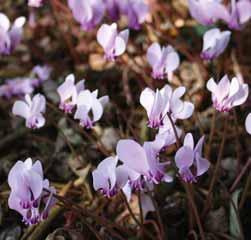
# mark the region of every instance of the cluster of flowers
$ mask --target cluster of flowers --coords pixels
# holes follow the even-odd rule
[[[153,69],[152,74],[153,78],[158,79],[164,79],[166,75],[171,80],[174,71],[178,68],[180,61],[179,56],[172,46],[168,45],[167,47],[160,48],[162,47],[157,43],[153,43],[147,50],[147,59],[149,63]],[[118,32],[116,23],[112,23],[111,25],[103,24],[99,29],[97,33],[97,40],[104,50],[105,54],[105,59],[113,61],[119,56],[123,54],[126,50],[126,46],[128,42],[129,35],[129,31],[128,29]]]
[[[173,182],[173,177],[167,173],[167,168],[172,162],[161,159],[161,153],[175,143],[179,145],[182,130],[176,126],[176,121],[190,118],[194,110],[194,105],[181,99],[186,90],[183,86],[174,90],[167,84],[162,88],[154,91],[147,87],[141,94],[140,103],[145,108],[148,118],[148,127],[158,129],[155,140],[144,142],[143,146],[131,139],[123,139],[118,141],[116,149],[116,155],[104,159],[93,172],[93,181],[94,189],[109,197],[116,195],[119,191],[123,191],[130,201],[132,191],[143,191],[161,182]],[[52,197],[56,190],[49,186],[48,180],[43,177],[42,165],[38,160],[34,165],[30,158],[24,162],[18,161],[10,171],[8,180],[11,190],[9,201],[9,207],[21,213],[26,224],[35,224],[48,216],[48,211],[56,200]],[[127,15],[130,28],[138,29],[148,13],[148,5],[142,0],[81,0],[77,1],[67,0],[75,18],[85,30],[89,30],[101,22],[106,8],[113,20],[118,20],[120,14]],[[72,114],[75,109],[74,118],[80,120],[80,125],[86,128],[92,128],[95,122],[101,118],[106,104],[109,100],[108,96],[98,98],[98,90],[92,91],[85,89],[84,79],[75,84],[74,74],[69,74],[63,84],[58,87],[57,91],[60,97],[59,108],[68,114]],[[231,7],[225,6],[220,0],[189,0],[189,6],[192,16],[205,25],[210,25],[219,20],[223,20],[228,24],[229,28],[238,29],[251,18],[250,0],[232,1]],[[210,168],[210,162],[201,156],[205,136],[201,137],[195,147],[193,135],[188,133],[184,137],[183,144],[176,152],[174,158],[175,168],[178,172],[178,176],[185,182],[193,183]],[[248,96],[248,85],[243,83],[237,78],[230,79],[225,75],[217,84],[213,78],[207,82],[207,88],[212,94],[213,107],[220,112],[228,112],[234,107],[243,104]],[[158,43],[154,43],[147,49],[147,59],[152,68],[152,77],[158,79],[162,79],[167,76],[170,80],[174,70],[178,68],[180,60],[176,51],[171,46],[161,47]],[[98,31],[97,40],[104,49],[106,59],[112,61],[125,52],[129,36],[129,30],[118,32],[116,22],[110,25],[103,24]],[[27,94],[24,101],[15,101],[13,108],[14,114],[25,118],[27,127],[35,129],[42,127],[45,123],[44,113],[46,106],[46,100],[43,95],[37,94],[32,98]],[[217,27],[205,33],[204,38],[204,43],[201,57],[208,60],[215,58],[222,54],[227,46],[232,32],[226,31],[221,32]],[[20,20],[9,30],[9,21],[3,13],[0,17],[0,49],[2,53],[8,54],[14,43],[20,40],[24,19]],[[251,134],[251,113],[246,120],[246,129]],[[39,7],[43,1],[29,0],[29,6]]]
[[[52,186],[51,188],[48,179],[44,179],[42,166],[40,161],[38,159],[33,165],[31,160],[33,159],[29,158],[24,161],[17,161],[9,173],[8,179],[8,183],[11,189],[11,191],[8,202],[9,207],[14,210],[20,213],[23,217],[23,222],[28,225],[36,224],[41,221],[47,218],[50,210],[55,203],[55,199],[52,195],[56,193],[56,191]]]
[[[144,0],[122,0],[124,1],[118,0],[77,0],[79,1],[72,0],[68,0],[68,4],[72,11],[73,15],[77,22],[79,22],[82,28],[87,31],[94,28],[101,22],[106,10],[107,10],[110,16],[113,21],[117,21],[121,15],[127,16],[128,20],[128,27],[136,30],[140,29],[141,24],[144,22],[149,11],[149,7]]]
[[[104,96],[98,99],[98,89],[92,92],[84,87],[84,79],[75,84],[75,78],[73,74],[69,74],[66,78],[63,84],[58,87],[57,91],[60,97],[60,103],[59,108],[66,113],[71,113],[76,106],[76,111],[74,115],[74,119],[78,119],[80,121],[80,125],[88,129],[92,128],[95,122],[96,122],[101,118],[103,114],[103,110],[105,106],[109,100],[109,96]],[[12,111],[14,115],[22,117],[26,120],[26,127],[33,129],[42,128],[45,124],[45,119],[43,115],[46,109],[46,101],[45,97],[41,94],[36,94],[33,98],[28,94],[26,94],[24,100],[19,100],[14,103]]]
[[[39,87],[44,81],[49,80],[51,71],[51,68],[48,66],[42,66],[38,65],[33,68],[29,77],[20,77],[12,79],[7,79],[4,84],[0,86],[0,97],[6,98],[8,99],[12,97],[16,97],[25,96],[26,94],[30,94],[34,92],[35,88]]]
[[[74,19],[80,24],[82,29],[86,31],[92,30],[94,28],[101,22],[104,16],[106,11],[107,11],[110,17],[113,21],[117,21],[120,17],[122,15],[126,16],[128,20],[128,26],[133,29],[138,30],[140,29],[141,25],[145,20],[149,11],[149,7],[145,0],[93,0],[68,0],[68,5],[72,11]],[[28,6],[33,7],[41,7],[43,0],[28,0]]]
[[[200,23],[207,26],[215,24],[217,21],[222,20],[227,24],[229,28],[233,29],[238,30],[251,18],[251,0],[241,0],[237,1],[235,0],[231,0],[231,4],[226,5],[220,0],[189,0],[189,9],[192,16],[194,18]]]
[[[165,85],[162,89],[155,92],[147,87],[141,94],[140,99],[141,104],[145,109],[149,118],[148,127],[160,129],[154,141],[145,142],[142,146],[134,140],[128,139],[118,140],[116,151],[116,156],[107,158],[100,163],[96,170],[93,171],[93,182],[94,188],[106,196],[110,198],[122,190],[130,200],[131,192],[134,191],[147,189],[150,185],[162,182],[170,182],[174,179],[166,173],[166,167],[171,164],[169,161],[161,162],[160,154],[177,141],[181,134],[181,130],[175,125],[176,120],[189,118],[192,114],[195,106],[190,102],[182,101],[181,98],[185,92],[185,87],[179,87],[173,91],[169,85]],[[209,167],[209,162],[202,157],[202,148],[204,137],[201,138],[195,147],[193,137],[189,132],[185,137],[183,145],[176,153],[175,158],[175,162],[179,172],[179,176],[186,182],[196,182],[198,177],[207,171]]]

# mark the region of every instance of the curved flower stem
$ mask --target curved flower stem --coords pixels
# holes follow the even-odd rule
[[[212,179],[210,183],[210,184],[207,197],[205,202],[204,209],[202,213],[202,216],[205,216],[208,211],[211,207],[211,198],[214,186],[217,180],[218,174],[220,168],[220,164],[224,149],[226,136],[227,122],[227,118],[225,115],[224,123],[224,127],[222,139],[220,147],[218,154],[218,156],[214,172]]]
[[[242,209],[248,194],[248,189],[250,188],[251,182],[251,171],[248,176],[243,190],[240,201],[239,206],[240,211]]]
[[[198,210],[195,204],[192,192],[191,186],[189,184],[182,182],[183,187],[184,187],[187,194],[188,199],[194,215],[197,225],[199,229],[200,235],[202,240],[206,240],[203,228],[201,222],[198,212]],[[179,148],[181,145],[180,140],[179,140],[177,131],[175,127],[175,125],[172,118],[169,113],[167,115],[171,123],[173,130],[175,134],[177,144],[177,148]]]
[[[209,139],[206,150],[206,154],[205,154],[207,159],[210,159],[210,155],[212,142],[215,131],[216,115],[216,111],[214,108],[213,116],[211,120],[211,126],[210,130]]]
[[[141,195],[139,190],[137,193],[138,197],[138,201],[140,213],[140,220],[142,225],[144,225],[144,219],[142,206]]]
[[[124,201],[129,212],[131,216],[135,222],[145,234],[149,236],[151,239],[155,239],[155,235],[154,237],[149,231],[144,228],[144,224],[142,223],[140,223],[140,222],[136,217],[131,208],[124,193],[121,191],[122,200]]]
[[[150,191],[148,189],[149,195],[152,201],[156,212],[157,218],[159,223],[160,233],[161,238],[159,239],[165,239],[167,240],[167,235],[165,233],[164,224],[163,226],[163,221],[162,221],[159,209],[157,202]]]
[[[180,148],[181,145],[180,140],[178,136],[177,130],[176,129],[175,124],[170,114],[171,113],[167,113],[167,115],[170,121],[175,135],[176,141],[176,147],[179,148]]]
[[[185,188],[190,205],[194,214],[195,219],[198,227],[199,228],[199,232],[202,240],[206,240],[205,234],[202,226],[200,218],[197,207],[196,207],[194,199],[192,192],[192,188],[191,188],[192,186],[187,183],[183,183],[184,188]]]
[[[230,189],[230,193],[234,192],[235,189],[238,184],[244,175],[247,171],[248,170],[250,169],[251,161],[251,159],[248,159],[248,160],[240,172],[232,185]]]
[[[131,216],[137,225],[141,228],[142,228],[142,225],[138,219],[137,219],[130,206],[124,193],[121,191],[121,194],[123,202],[125,203],[128,210]]]

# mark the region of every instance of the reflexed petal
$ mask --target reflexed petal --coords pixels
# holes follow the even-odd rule
[[[114,46],[111,45],[114,43],[116,35],[117,35],[117,24],[115,23],[111,24],[113,25],[104,24],[100,27],[97,33],[97,40],[100,45],[105,49],[109,49]]]
[[[193,104],[189,102],[184,102],[183,107],[181,112],[175,114],[175,117],[178,119],[186,119],[192,116],[192,115],[194,111],[194,104]]]
[[[43,180],[41,176],[37,173],[31,170],[27,171],[26,171],[22,174],[24,174],[25,182],[31,191],[33,195],[34,199],[34,200],[38,199],[42,192],[43,188]]]
[[[20,205],[20,198],[15,194],[16,193],[11,191],[10,196],[9,194],[8,204],[9,208],[18,212],[23,216],[27,216],[26,215],[27,210],[24,210]]]
[[[242,104],[247,100],[249,92],[249,89],[247,84],[242,84],[240,87],[239,91],[233,96],[233,101],[232,105],[235,106],[237,106]]]
[[[195,163],[197,171],[196,174],[197,176],[201,176],[203,174],[209,169],[210,165],[209,161],[207,159],[203,158],[198,154],[200,153],[196,153],[195,156]]]
[[[118,36],[117,38],[116,36],[115,43],[115,56],[118,56],[124,53],[126,49],[126,44],[123,38],[122,38]]]
[[[153,104],[149,118],[153,118],[153,119],[161,115],[159,114],[162,114],[165,106],[164,107],[163,99],[158,89],[157,88]]]
[[[203,39],[203,51],[204,51],[210,48],[214,48],[216,44],[216,40],[219,38],[220,34],[220,29],[216,28],[214,28],[209,30],[204,34]]]
[[[98,99],[101,104],[103,108],[108,104],[109,100],[109,96],[105,96],[101,97]]]
[[[62,84],[58,87],[57,91],[60,96],[61,102],[63,102],[68,99],[71,98],[74,87],[75,78],[73,74],[71,74],[67,76],[63,84]]]
[[[149,116],[150,116],[154,102],[155,95],[154,91],[149,88],[145,88],[142,92],[140,96],[140,104],[146,109],[148,117]]]
[[[46,100],[44,96],[40,94],[36,94],[33,98],[32,100],[31,113],[31,114],[44,113],[46,108]]]
[[[8,18],[5,14],[1,13],[0,14],[0,27],[6,32],[9,30],[10,26],[10,22]]]
[[[80,81],[76,84],[75,88],[76,87],[77,94],[78,93],[79,93],[85,89],[85,80],[84,79]]]
[[[191,133],[187,133],[184,139],[184,146],[186,146],[192,149],[193,151],[194,147],[194,141],[193,137]]]
[[[102,117],[103,113],[103,108],[101,104],[98,100],[99,99],[93,99],[92,104],[93,122],[94,120],[95,122],[99,120]]]
[[[129,30],[127,29],[125,30],[124,30],[119,33],[119,37],[120,37],[124,40],[125,44],[127,44],[129,36]]]
[[[96,170],[93,171],[93,181],[94,189],[97,190],[101,188],[107,189],[111,189],[115,186],[116,182],[116,167],[118,160],[116,157],[109,157],[105,159],[98,165],[98,166]]]
[[[85,106],[88,111],[89,111],[89,110],[92,106],[93,102],[93,98],[94,99],[91,92],[89,90],[85,90],[81,92],[80,92],[77,99],[77,106]]]
[[[205,136],[202,136],[199,140],[194,149],[194,152],[199,154],[201,157],[202,153],[202,150],[204,142]]]
[[[88,113],[90,109],[89,109],[84,105],[79,105],[81,106],[77,107],[77,109],[74,115],[74,119],[77,119],[82,120],[87,118],[88,117]]]
[[[148,48],[147,53],[147,60],[152,67],[156,65],[160,61],[162,54],[160,45],[158,43],[154,43]]]
[[[186,88],[182,86],[183,87],[179,87],[174,90],[172,98],[177,99],[175,98],[180,98],[185,94],[186,90]]]
[[[28,105],[25,102],[21,101],[16,101],[13,106],[12,111],[13,114],[19,116],[20,116],[26,119],[28,118],[30,114],[30,110]]]
[[[189,147],[183,146],[176,152],[175,157],[175,161],[176,165],[179,169],[188,168],[192,166],[193,164],[194,159],[194,155],[193,150]]]
[[[133,140],[120,140],[117,145],[117,147],[116,151],[119,159],[127,166],[135,171],[140,173],[143,174],[149,171],[149,167],[146,154],[144,148],[138,144],[138,143]]]
[[[121,165],[116,168],[116,175],[117,181],[116,183],[119,188],[123,188],[125,186],[129,179],[130,172],[129,172],[127,167],[124,166],[126,165]]]
[[[179,55],[175,52],[172,52],[168,54],[166,61],[166,72],[171,72],[177,69],[180,63]]]
[[[218,100],[219,101],[221,102],[227,95],[228,97],[230,87],[230,83],[229,79],[227,75],[225,75],[220,81],[217,86],[217,88],[215,94]]]
[[[211,77],[208,81],[206,86],[209,91],[213,93],[215,93],[217,88],[217,85],[214,79],[212,78]]]
[[[41,162],[38,160],[33,164],[32,169],[32,170],[39,174],[43,179],[43,170]]]

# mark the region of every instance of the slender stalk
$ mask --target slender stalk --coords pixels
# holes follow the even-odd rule
[[[250,189],[251,181],[251,172],[250,172],[246,181],[243,192],[241,196],[240,202],[239,205],[239,209],[242,209],[246,199],[247,197],[249,187]]]
[[[202,226],[200,218],[197,207],[196,207],[192,192],[191,186],[189,184],[185,183],[183,183],[183,185],[186,191],[190,205],[194,214],[195,219],[198,227],[199,229],[200,236],[202,240],[206,240],[205,234]]]
[[[249,159],[246,163],[245,165],[242,169],[240,173],[235,180],[230,189],[230,193],[232,193],[235,189],[238,184],[246,172],[248,170],[249,170],[251,162],[251,159]]]
[[[213,189],[217,180],[218,174],[220,168],[220,164],[222,157],[224,149],[226,136],[227,122],[227,117],[225,117],[224,123],[224,127],[222,139],[220,147],[218,154],[218,156],[214,172],[212,179],[210,183],[209,189],[207,197],[205,201],[205,206],[203,211],[202,216],[205,216],[208,211],[211,207],[211,198],[213,191]]]
[[[155,238],[146,228],[145,230],[143,223],[140,223],[140,222],[136,217],[131,208],[124,193],[121,191],[122,200],[124,201],[129,212],[131,216],[137,225],[139,226],[142,231],[146,233],[146,235],[152,239],[156,239]]]
[[[239,138],[238,120],[236,111],[237,110],[233,109],[234,117],[234,125],[235,133],[236,149],[236,155],[238,160],[237,171],[240,171],[241,167],[241,146]]]
[[[171,123],[175,136],[176,140],[176,145],[178,149],[181,145],[180,140],[181,139],[179,139],[177,131],[173,120],[170,114],[171,113],[167,113],[167,115]]]
[[[211,126],[210,130],[209,139],[206,150],[206,158],[209,159],[210,159],[211,148],[214,134],[215,132],[216,114],[216,111],[214,108],[213,116],[211,122]]]
[[[137,192],[138,197],[138,201],[140,213],[140,220],[142,225],[144,225],[144,220],[143,213],[142,204],[140,191]]]
[[[160,231],[161,237],[161,239],[164,239],[164,236],[166,240],[167,238],[167,236],[166,236],[164,227],[163,222],[161,218],[161,217],[160,213],[159,208],[156,201],[153,196],[151,192],[150,193],[148,189],[149,194],[154,206],[156,213],[159,224]]]
[[[133,212],[130,206],[124,193],[121,191],[121,194],[123,202],[125,203],[128,210],[131,216],[137,225],[141,228],[142,228],[142,225]]]

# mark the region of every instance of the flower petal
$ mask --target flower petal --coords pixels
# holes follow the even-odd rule
[[[146,154],[144,148],[138,144],[138,143],[133,140],[132,140],[126,139],[128,140],[120,140],[117,145],[116,151],[119,159],[127,166],[135,171],[140,173],[143,174],[147,173],[149,171],[149,167]]]

